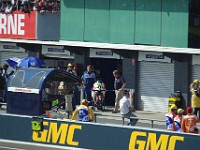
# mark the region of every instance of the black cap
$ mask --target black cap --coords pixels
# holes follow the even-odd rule
[[[129,94],[130,90],[124,90],[123,94]]]

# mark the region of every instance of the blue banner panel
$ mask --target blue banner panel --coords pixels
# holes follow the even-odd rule
[[[47,144],[53,144],[63,146],[67,146],[99,150],[108,150],[112,149],[119,150],[127,150],[125,149],[133,150],[137,149],[138,150],[150,149],[157,150],[187,150],[192,147],[196,147],[199,145],[200,135],[184,134],[176,132],[170,132],[159,130],[134,128],[134,127],[121,126],[107,125],[103,125],[95,123],[85,123],[75,122],[64,120],[59,120],[43,119],[43,131],[32,131],[31,123],[32,119],[31,117],[25,117],[5,115],[0,115],[1,128],[0,137],[2,139],[8,139],[13,140],[33,142]]]

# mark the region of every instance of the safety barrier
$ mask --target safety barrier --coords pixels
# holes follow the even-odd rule
[[[174,150],[183,150],[190,149],[193,147],[199,147],[200,135],[189,134],[159,130],[154,130],[150,128],[149,129],[145,128],[130,127],[124,126],[100,124],[96,123],[89,123],[77,122],[66,120],[51,119],[41,118],[36,119],[29,116],[24,116],[5,114],[0,114],[1,130],[0,135],[0,139],[28,142],[59,145],[64,147],[68,146],[80,148],[100,150],[111,150],[109,149],[122,150],[128,149],[131,150],[138,149],[142,149],[167,150],[165,149]]]

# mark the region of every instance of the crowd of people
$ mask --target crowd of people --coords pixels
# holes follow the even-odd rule
[[[99,78],[97,78],[94,69],[92,65],[88,65],[87,68],[80,77],[81,81],[81,83],[76,83],[72,86],[69,82],[63,81],[59,82],[57,86],[58,92],[62,95],[64,96],[65,102],[65,110],[67,114],[73,112],[72,117],[73,115],[72,120],[78,113],[79,119],[83,117],[83,113],[87,115],[92,113],[87,112],[91,110],[86,106],[89,105],[96,111],[101,110],[103,110],[103,107],[105,99],[106,91],[107,91],[105,83]],[[131,117],[132,115],[133,117],[132,110],[132,109],[129,95],[130,91],[124,90],[126,86],[126,83],[124,79],[120,74],[119,70],[114,70],[113,72],[114,82],[113,87],[116,95],[115,102],[115,106],[113,111],[111,112],[116,113],[121,112],[122,115]],[[84,99],[84,103],[80,107],[76,108],[76,100],[74,97],[79,89],[78,90],[77,86],[81,86],[83,88],[84,94],[83,93]],[[77,68],[75,64],[69,63],[66,70],[69,73],[75,76],[77,76]],[[131,119],[129,125],[133,125],[132,121]],[[119,103],[122,102],[124,103]],[[83,119],[86,120],[88,119]]]
[[[166,119],[166,124],[167,130],[172,131],[183,132],[187,133],[191,133],[198,134],[198,132],[197,123],[200,122],[200,121],[197,117],[193,112],[193,111],[192,107],[187,107],[186,111],[186,115],[182,115],[184,114],[184,110],[181,108],[177,108],[177,106],[176,105],[172,105],[170,109],[170,112],[165,115]]]
[[[0,12],[3,13],[10,14],[14,11],[21,11],[25,13],[30,13],[32,11],[37,11],[41,13],[39,14],[44,14],[45,12],[54,13],[60,12],[60,0],[0,0]]]
[[[200,81],[196,79],[191,83],[189,87],[191,94],[191,107],[187,107],[186,111],[186,115],[184,115],[184,110],[181,108],[177,108],[177,106],[176,105],[172,105],[170,109],[171,111],[165,115],[166,119],[166,126],[168,130],[182,132],[191,133],[195,133],[197,134],[199,132],[196,124],[200,122],[199,118],[200,120]]]

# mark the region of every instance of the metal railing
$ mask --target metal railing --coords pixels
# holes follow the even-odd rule
[[[154,128],[154,123],[156,122],[160,122],[164,123],[167,121],[157,119],[153,119],[138,117],[125,117],[121,116],[122,120],[122,125],[125,125],[125,119],[130,119],[141,120],[145,120],[150,122],[151,124],[151,128]],[[111,116],[111,115],[107,115],[99,113],[94,113],[95,117],[94,123],[95,122],[97,122],[97,116]],[[120,117],[118,116],[114,116],[112,115],[112,117]]]
[[[129,119],[142,120],[150,121],[151,123],[151,127],[154,128],[154,122],[161,122],[165,123],[167,121],[155,119],[144,118],[138,117],[122,117],[123,124],[124,126],[125,120],[125,119]]]

